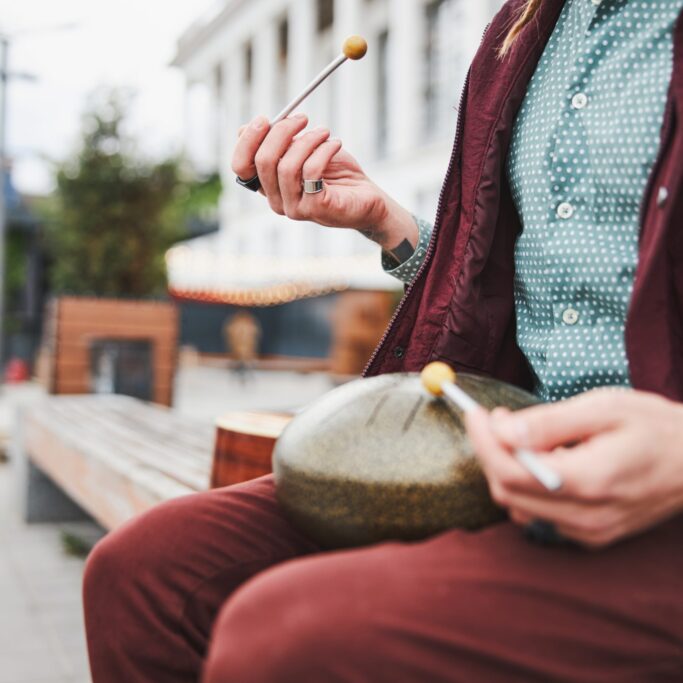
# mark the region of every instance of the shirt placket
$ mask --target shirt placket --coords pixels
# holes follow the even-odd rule
[[[573,50],[574,62],[570,80],[562,94],[564,101],[562,113],[553,132],[549,158],[550,188],[549,224],[551,228],[547,255],[551,264],[549,280],[553,322],[553,329],[548,342],[547,361],[551,367],[559,367],[558,355],[567,345],[567,339],[577,334],[576,328],[590,322],[591,314],[588,302],[580,300],[579,290],[582,284],[573,280],[571,259],[576,257],[566,245],[576,242],[586,212],[585,183],[589,181],[572,165],[582,146],[587,147],[587,137],[582,118],[591,104],[591,73],[595,65],[591,55],[593,44],[592,34],[601,19],[601,4],[609,0],[580,0],[579,14],[574,20],[582,22],[585,29],[578,32]],[[552,370],[547,382],[553,383]]]

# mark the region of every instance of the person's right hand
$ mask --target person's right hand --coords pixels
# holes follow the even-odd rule
[[[232,169],[240,178],[247,180],[258,175],[264,194],[275,212],[295,220],[306,220],[330,227],[341,227],[357,229],[386,248],[393,248],[407,238],[415,245],[417,241],[417,228],[411,215],[368,178],[354,158],[343,149],[341,140],[330,138],[330,131],[323,127],[303,133],[309,121],[305,115],[299,114],[271,126],[265,117],[258,117],[241,129],[239,139],[233,156]],[[324,190],[317,194],[304,194],[302,185],[304,180],[325,179]]]

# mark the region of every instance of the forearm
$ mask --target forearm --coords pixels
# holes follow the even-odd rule
[[[378,221],[373,225],[360,231],[363,235],[381,246],[384,251],[391,252],[398,249],[399,252],[407,247],[414,251],[419,239],[418,228],[411,213],[387,195],[384,200],[384,208]]]

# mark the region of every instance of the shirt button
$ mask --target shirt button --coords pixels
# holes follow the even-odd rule
[[[557,216],[564,220],[570,219],[574,214],[574,208],[571,203],[566,202],[562,202],[557,208]]]
[[[588,102],[588,96],[584,93],[578,93],[573,96],[572,101],[572,107],[577,110],[583,109],[587,106]]]
[[[401,346],[396,346],[393,351],[395,358],[400,359],[404,357],[405,353],[405,349]]]
[[[562,317],[563,322],[567,325],[574,326],[579,320],[580,316],[579,312],[572,308],[568,308],[563,312]]]

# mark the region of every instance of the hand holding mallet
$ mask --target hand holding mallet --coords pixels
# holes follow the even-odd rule
[[[456,384],[456,373],[446,363],[436,362],[430,364],[424,368],[421,376],[423,387],[433,395],[439,397],[444,396],[450,400],[461,410],[466,413],[482,407]],[[525,448],[519,448],[515,450],[514,455],[518,462],[549,491],[557,491],[563,486],[562,478],[539,458],[537,454]]]
[[[356,61],[362,59],[367,53],[368,45],[364,38],[357,36],[351,36],[344,43],[341,54],[316,76],[311,83],[280,112],[271,122],[271,127],[286,118],[306,99],[336,70],[349,59]],[[261,185],[258,175],[248,180],[237,177],[237,184],[255,192],[260,189]]]

